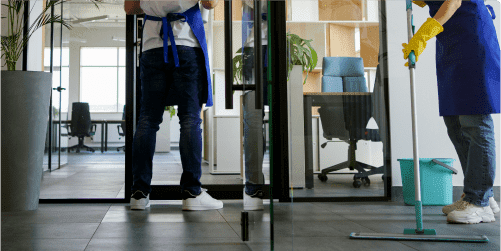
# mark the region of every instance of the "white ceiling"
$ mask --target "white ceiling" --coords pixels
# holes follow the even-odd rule
[[[79,19],[93,18],[99,16],[107,15],[110,17],[106,20],[100,20],[78,24],[72,24],[73,27],[91,27],[95,28],[100,27],[125,27],[125,22],[126,14],[124,10],[124,0],[102,0],[98,5],[98,9],[95,4],[89,0],[69,0],[63,4],[63,15],[64,19],[71,21],[75,21]]]

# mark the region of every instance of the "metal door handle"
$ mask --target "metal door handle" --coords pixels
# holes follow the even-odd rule
[[[53,90],[58,90],[56,91],[60,92],[63,90],[67,90],[65,88],[57,87],[58,88],[53,88]]]

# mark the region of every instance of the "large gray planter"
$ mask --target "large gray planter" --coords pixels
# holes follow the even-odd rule
[[[40,185],[42,176],[43,160],[49,110],[49,105],[52,83],[52,74],[44,72],[22,71],[1,71],[1,132],[2,136],[1,149],[1,204],[2,212],[37,210],[40,193]]]

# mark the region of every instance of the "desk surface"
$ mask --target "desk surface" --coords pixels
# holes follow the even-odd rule
[[[91,123],[120,123],[126,120],[112,120],[100,119],[98,120],[91,120]],[[61,123],[71,123],[71,120],[61,120]],[[59,121],[57,120],[52,121],[55,123],[59,123]]]
[[[359,96],[370,95],[373,93],[367,92],[304,92],[303,95],[306,96]]]

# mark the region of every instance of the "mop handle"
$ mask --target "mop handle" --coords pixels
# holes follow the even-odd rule
[[[417,120],[417,116],[415,94],[415,85],[414,87],[415,77],[414,73],[415,69],[415,55],[413,50],[409,55],[410,84],[411,94],[411,103],[412,125],[413,148],[414,168],[415,201],[416,217],[416,221],[417,227],[416,232],[423,232],[422,209],[420,182],[419,160],[418,147]],[[406,0],[407,4],[407,14],[408,36],[408,40],[410,41],[413,35],[414,31],[412,11],[412,0]]]

